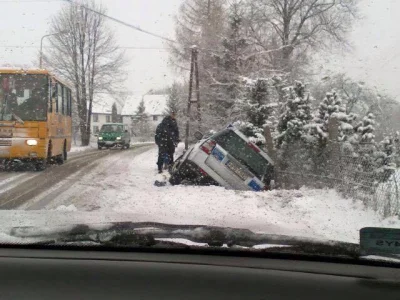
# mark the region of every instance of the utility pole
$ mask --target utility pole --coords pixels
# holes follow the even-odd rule
[[[188,150],[190,130],[191,114],[191,103],[197,103],[197,111],[196,120],[200,128],[201,117],[200,108],[200,96],[199,83],[198,60],[197,61],[198,54],[198,50],[197,46],[191,46],[191,65],[190,69],[189,88],[189,92],[187,106],[187,116],[185,136],[185,149]],[[192,100],[193,82],[193,77],[195,77],[196,83],[195,81],[196,100]]]

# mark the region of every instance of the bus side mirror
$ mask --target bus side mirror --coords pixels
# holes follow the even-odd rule
[[[125,133],[128,133],[128,130],[125,130]]]

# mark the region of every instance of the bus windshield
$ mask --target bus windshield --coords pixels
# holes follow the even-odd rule
[[[10,121],[20,119],[24,121],[44,121],[47,119],[48,81],[46,75],[36,74],[0,74],[0,121]]]

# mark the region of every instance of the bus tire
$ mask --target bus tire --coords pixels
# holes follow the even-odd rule
[[[37,161],[35,164],[35,170],[38,171],[44,171],[47,167],[47,159],[42,159],[44,160]]]
[[[57,155],[55,158],[55,160],[58,165],[62,165],[64,162],[64,158],[63,154],[59,154],[61,155]]]
[[[52,162],[52,143],[50,139],[48,146],[47,154],[47,158],[44,160],[46,160],[46,164],[51,164]]]

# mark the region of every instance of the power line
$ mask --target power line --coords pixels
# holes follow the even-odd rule
[[[143,33],[153,36],[172,43],[177,43],[177,42],[169,38],[143,29],[138,26],[137,26],[115,18],[90,8],[82,4],[77,3],[71,0],[63,0],[65,1],[72,4],[82,7],[90,11],[109,19],[128,27],[132,28]]]
[[[157,47],[143,47],[125,46],[121,46],[117,48],[132,50],[159,50],[166,51],[170,50],[169,48]],[[38,49],[41,47],[39,46],[20,45],[0,45],[0,48],[33,48]],[[53,47],[42,47],[45,48],[55,48]]]
[[[48,2],[46,3],[51,2],[60,2],[65,0],[31,0],[33,1],[27,0],[0,0],[0,3],[31,3]]]

